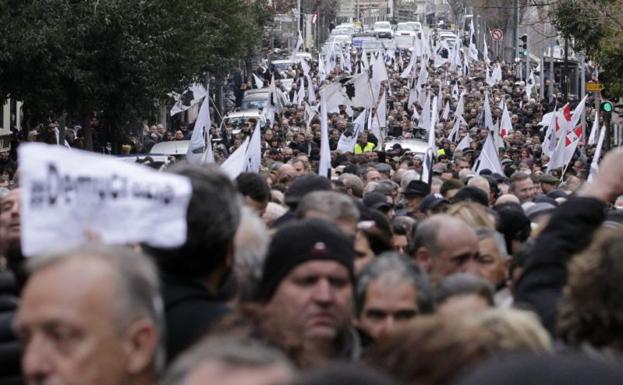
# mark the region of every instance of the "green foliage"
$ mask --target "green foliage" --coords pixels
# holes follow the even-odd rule
[[[154,108],[155,101],[164,97],[169,90],[182,88],[193,80],[200,79],[207,73],[222,75],[257,48],[268,16],[263,1],[248,4],[243,0],[0,0],[0,98],[10,96],[23,101],[34,123],[66,113],[71,119],[84,120],[95,111],[103,111],[104,121],[109,130],[121,130],[137,124]]]
[[[600,80],[606,84],[605,93],[610,97],[623,96],[623,37],[622,33],[623,21],[623,15],[618,0],[563,0],[558,3],[554,16],[555,26],[566,37],[573,38],[575,51],[584,50],[588,57],[596,61],[604,72],[600,74]]]

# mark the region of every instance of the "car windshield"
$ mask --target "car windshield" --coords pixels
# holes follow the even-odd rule
[[[398,25],[396,29],[398,31],[415,31],[415,28],[412,26],[405,24],[398,24]]]
[[[390,24],[389,22],[378,22],[374,24],[374,29],[391,29]]]
[[[241,104],[241,107],[243,110],[248,109],[263,109],[268,101],[265,99],[255,99],[255,98],[251,100],[243,100]]]

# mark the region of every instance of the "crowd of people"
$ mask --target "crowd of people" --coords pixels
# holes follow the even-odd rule
[[[387,385],[619,383],[623,377],[622,259],[623,251],[623,149],[608,151],[591,181],[587,182],[594,146],[581,144],[568,168],[547,173],[549,158],[541,151],[544,138],[543,115],[563,100],[547,103],[525,93],[525,84],[517,82],[512,66],[503,66],[503,79],[493,86],[485,84],[485,62],[471,62],[468,75],[453,73],[445,66],[435,69],[431,62],[427,88],[454,112],[459,100],[452,95],[455,84],[464,95],[464,111],[457,138],[447,139],[456,121],[448,115],[436,124],[436,151],[429,178],[424,178],[426,159],[399,145],[387,149],[377,146],[384,141],[369,130],[359,135],[352,151],[337,151],[340,136],[351,129],[358,113],[344,106],[328,116],[331,176],[318,176],[321,147],[321,119],[304,104],[285,106],[262,132],[262,165],[258,172],[242,172],[233,181],[214,165],[192,165],[180,161],[164,170],[188,177],[193,190],[186,216],[187,240],[177,248],[160,248],[144,244],[113,246],[95,243],[56,254],[26,258],[21,254],[20,207],[22,197],[16,164],[3,154],[0,163],[10,181],[0,202],[0,384],[188,384],[272,385],[277,384],[353,384]],[[411,80],[400,76],[410,57],[388,59],[386,134],[411,139],[428,135],[416,116],[424,110],[418,101],[409,104]],[[486,90],[490,95],[493,118],[501,118],[503,100],[512,116],[513,128],[497,150],[503,173],[485,169],[476,173],[473,166],[491,132],[482,123]],[[231,153],[257,125],[249,120],[238,134],[230,127],[212,130],[211,135]],[[296,66],[291,101],[307,77]],[[317,94],[321,83],[317,65],[313,65],[310,79]],[[146,135],[155,142],[168,135],[156,127]],[[325,78],[326,84],[345,75],[338,66]],[[457,143],[467,135],[472,138],[470,146],[457,150]]]

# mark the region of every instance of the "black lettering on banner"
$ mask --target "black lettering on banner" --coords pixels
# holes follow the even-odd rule
[[[153,201],[158,201],[165,205],[170,204],[175,197],[175,189],[170,184],[152,184],[148,182],[130,182],[127,177],[114,174],[101,178],[97,178],[87,175],[78,175],[62,174],[55,163],[49,162],[46,168],[47,172],[45,178],[32,180],[30,187],[30,203],[33,208],[53,207],[62,203],[66,205],[76,205],[96,201],[117,201],[125,199],[143,199]]]

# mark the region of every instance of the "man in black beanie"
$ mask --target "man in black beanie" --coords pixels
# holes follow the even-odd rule
[[[264,266],[264,272],[257,293],[257,302],[264,306],[264,322],[280,330],[283,334],[297,338],[301,344],[312,346],[321,359],[331,359],[354,360],[360,356],[360,344],[351,326],[353,311],[354,253],[352,241],[341,232],[334,224],[321,220],[311,219],[291,223],[284,226],[275,234],[271,242]]]

